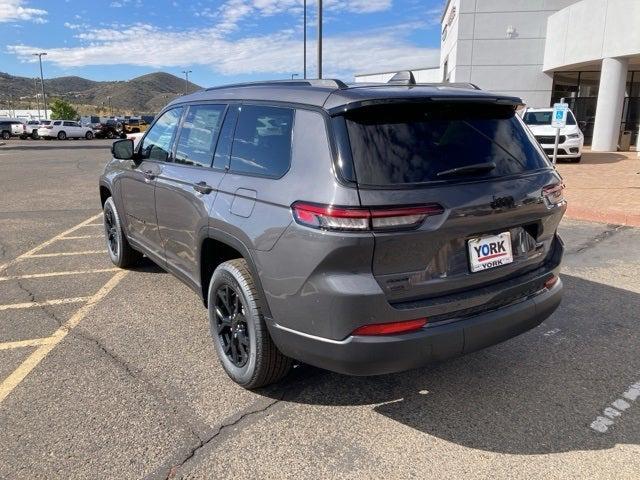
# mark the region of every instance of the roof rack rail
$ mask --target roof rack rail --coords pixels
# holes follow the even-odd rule
[[[232,84],[206,88],[205,91],[209,91],[221,89],[252,87],[285,86],[297,86],[326,87],[330,88],[345,89],[349,86],[342,81],[337,79],[305,79],[303,80],[276,80],[260,81]]]
[[[468,89],[470,88],[476,90],[482,90],[476,84],[468,82],[447,82],[443,83],[435,84],[434,85],[451,87],[452,88],[461,88]]]

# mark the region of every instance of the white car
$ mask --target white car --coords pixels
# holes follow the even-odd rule
[[[551,126],[553,108],[528,108],[523,114],[523,119],[548,156],[552,158],[555,144],[556,128]],[[560,130],[557,159],[566,159],[576,163],[581,161],[582,153],[584,142],[584,136],[578,125],[573,113],[569,110],[567,116],[567,123],[565,127]]]
[[[84,138],[89,140],[94,138],[94,134],[92,128],[81,126],[78,122],[66,120],[52,120],[49,125],[44,125],[38,129],[38,136],[47,139],[56,138],[60,140],[65,140],[68,138]]]

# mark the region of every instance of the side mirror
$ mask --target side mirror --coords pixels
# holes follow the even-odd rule
[[[111,149],[112,154],[114,158],[122,160],[134,160],[134,144],[133,140],[129,139],[122,139],[114,142]]]

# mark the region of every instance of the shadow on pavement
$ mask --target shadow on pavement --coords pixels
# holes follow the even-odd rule
[[[588,165],[609,164],[616,163],[622,161],[627,160],[626,156],[622,154],[609,152],[583,152],[581,163],[581,165]],[[559,161],[563,161],[560,158]]]
[[[40,150],[56,150],[76,149],[80,148],[85,149],[101,149],[103,150],[111,148],[111,144],[91,145],[81,142],[76,144],[72,143],[63,145],[18,145],[12,146],[9,144],[0,147],[0,151],[4,151],[8,150],[13,151]]]
[[[377,377],[348,377],[305,366],[296,369],[284,386],[291,389],[292,397],[284,400],[297,403],[339,406],[348,405],[370,405],[379,414],[430,435],[470,448],[509,454],[534,454],[611,448],[617,443],[640,444],[640,399],[623,414],[607,434],[598,434],[589,427],[591,423],[632,384],[640,380],[638,313],[640,309],[640,294],[565,275],[565,297],[559,310],[538,328],[499,345],[451,361],[404,373]]]

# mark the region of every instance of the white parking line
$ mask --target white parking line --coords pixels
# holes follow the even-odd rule
[[[59,238],[58,240],[74,240],[87,239],[100,238],[104,238],[104,235],[79,235],[77,236],[67,236]]]
[[[41,254],[34,254],[20,257],[20,260],[30,259],[31,258],[45,258],[67,256],[87,255],[94,254],[100,254],[107,253],[107,250],[86,250],[88,251],[65,252],[61,252]]]
[[[71,298],[54,299],[36,302],[27,302],[21,303],[0,305],[0,311],[4,310],[15,309],[22,309],[66,304],[83,302],[88,300],[91,297],[75,297]]]
[[[619,398],[615,400],[608,406],[604,408],[602,416],[598,416],[590,425],[590,428],[599,433],[606,433],[610,427],[614,425],[616,419],[622,416],[622,413],[630,407],[633,402],[637,401],[640,397],[640,380],[627,389],[622,395],[623,398]]]
[[[40,346],[14,371],[0,384],[0,404],[12,392],[33,369],[52,351],[54,347],[64,339],[68,333],[86,317],[97,303],[101,301],[126,275],[128,271],[120,271],[113,276],[101,289],[88,299],[87,303],[78,309],[71,318],[56,331],[51,337],[51,342]]]
[[[27,279],[42,278],[59,276],[78,275],[86,274],[103,273],[117,271],[120,269],[116,267],[111,268],[93,269],[86,270],[64,271],[29,274],[8,276],[0,277],[0,281]]]
[[[56,241],[60,238],[72,233],[102,216],[102,213],[100,213],[63,232],[40,244],[32,249],[17,257],[7,263],[0,265],[0,272],[4,271],[7,268],[21,260],[22,258],[30,256],[34,254],[48,246]]]
[[[19,341],[0,343],[0,350],[5,350],[21,348],[30,347],[35,347],[51,343],[51,342],[55,340],[51,337],[47,337],[43,338],[37,338]]]

